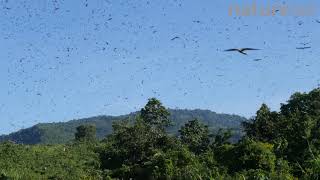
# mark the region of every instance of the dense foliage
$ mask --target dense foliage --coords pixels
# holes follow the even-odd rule
[[[159,100],[152,98],[135,118],[127,118],[123,120],[114,122],[112,126],[113,132],[109,134],[101,141],[97,141],[94,135],[96,130],[94,125],[85,124],[78,127],[74,135],[75,139],[68,144],[52,145],[21,145],[10,142],[0,144],[0,179],[133,179],[193,179],[197,180],[206,179],[247,179],[258,180],[273,179],[277,180],[304,179],[319,179],[320,169],[320,133],[319,129],[320,123],[320,89],[316,89],[308,93],[295,93],[286,104],[282,104],[280,112],[272,112],[264,103],[251,121],[242,123],[246,133],[236,144],[227,140],[231,137],[231,131],[226,130],[212,131],[209,126],[194,118],[180,127],[178,134],[174,134],[166,132],[167,126],[171,126],[170,113]]]
[[[67,179],[97,179],[101,177],[101,173],[99,169],[99,161],[98,156],[88,144],[77,143],[65,145],[31,145],[33,146],[16,144],[9,142],[0,144],[0,179]]]

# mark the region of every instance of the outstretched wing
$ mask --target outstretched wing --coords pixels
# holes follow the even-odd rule
[[[297,47],[296,49],[302,50],[312,48],[310,47]]]
[[[223,50],[226,51],[240,51],[237,49],[226,49],[228,50]]]
[[[170,40],[172,41],[176,39],[178,39],[181,38],[177,36],[173,38]]]
[[[240,51],[254,50],[259,50],[261,49],[249,48],[242,48]]]

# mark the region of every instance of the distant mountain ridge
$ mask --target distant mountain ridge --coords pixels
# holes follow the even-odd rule
[[[140,112],[135,112],[126,115],[116,116],[99,116],[68,121],[69,122],[45,123],[41,123],[33,126],[29,128],[23,129],[8,135],[4,135],[0,136],[0,142],[6,141],[10,140],[21,144],[54,144],[65,143],[69,142],[73,140],[75,131],[77,126],[84,124],[95,124],[97,129],[97,138],[102,139],[108,134],[112,133],[112,123],[115,121],[121,120],[136,116]],[[215,131],[221,128],[230,128],[235,130],[235,134],[234,138],[237,139],[241,136],[241,132],[240,128],[241,122],[248,120],[243,117],[237,115],[223,114],[219,114],[209,110],[203,110],[197,109],[193,110],[181,109],[169,109],[170,113],[170,118],[173,122],[173,126],[166,129],[171,133],[176,134],[182,125],[191,120],[197,118],[203,122],[204,124],[208,125],[211,130]]]

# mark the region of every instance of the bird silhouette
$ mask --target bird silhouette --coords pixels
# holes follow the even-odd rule
[[[177,36],[173,38],[172,37],[171,41],[181,38]]]
[[[298,47],[295,49],[302,50],[312,48],[310,46],[308,47]]]
[[[236,51],[242,54],[246,55],[248,54],[244,52],[246,51],[253,50],[259,50],[261,49],[249,48],[243,48],[239,49],[228,49],[224,51],[229,51],[227,52],[232,51]]]
[[[304,46],[305,46],[311,43],[309,42],[305,43],[299,43]]]

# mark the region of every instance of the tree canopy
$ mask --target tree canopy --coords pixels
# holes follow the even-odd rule
[[[169,118],[169,112],[156,98],[151,98],[138,116],[133,119],[129,118],[114,122],[112,127],[113,131],[100,141],[96,140],[95,126],[84,124],[78,127],[74,135],[75,141],[66,144],[54,145],[24,145],[7,142],[0,144],[0,179],[174,179],[228,179],[250,179],[254,180],[269,179],[281,180],[306,179],[319,179],[320,169],[320,140],[319,136],[320,114],[320,89],[316,89],[308,93],[295,93],[286,104],[282,104],[279,112],[273,111],[264,103],[251,120],[243,123],[245,135],[237,142],[230,141],[232,131],[229,129],[211,130],[208,125],[195,118],[191,119],[180,127],[179,134],[168,133],[165,129],[171,124]]]

